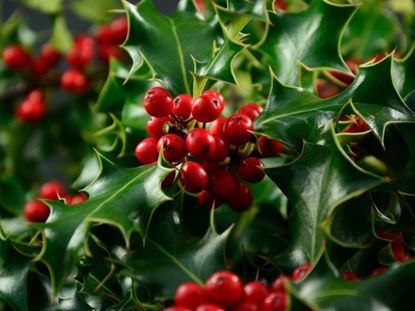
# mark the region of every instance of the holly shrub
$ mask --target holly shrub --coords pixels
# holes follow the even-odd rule
[[[0,310],[68,310],[267,310],[415,310],[415,296],[412,291],[415,278],[415,9],[412,0],[222,0],[202,1],[180,0],[176,12],[170,16],[160,12],[151,0],[142,0],[136,3],[114,0],[19,1],[51,22],[46,31],[34,31],[22,13],[16,12],[0,23]],[[66,25],[71,14],[88,22],[89,27],[77,34]]]

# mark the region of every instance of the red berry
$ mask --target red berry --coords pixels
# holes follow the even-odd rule
[[[176,177],[176,172],[177,171],[173,170],[166,176],[162,182],[161,187],[162,189],[166,189],[170,187],[174,182]]]
[[[102,61],[105,63],[107,63],[111,57],[118,59],[120,59],[122,56],[122,50],[117,46],[106,44],[102,45],[100,45],[98,49],[98,55],[101,61]]]
[[[147,112],[150,116],[161,118],[167,116],[172,112],[173,108],[173,101],[172,97],[169,92],[165,89],[161,87],[153,87],[149,90],[148,90],[144,97],[144,107]]]
[[[50,45],[44,45],[41,50],[40,57],[46,61],[49,66],[53,66],[57,64],[59,61],[60,56],[60,52],[54,47]]]
[[[122,16],[113,20],[110,25],[111,30],[113,39],[115,44],[117,45],[123,43],[127,36],[128,32],[128,20],[126,16]]]
[[[247,181],[252,183],[256,183],[259,182],[264,179],[265,175],[263,171],[263,166],[264,166],[260,159],[259,159],[255,157],[246,157],[248,158],[243,158],[240,162],[238,166],[238,171],[239,175]]]
[[[351,118],[352,122],[352,123],[346,127],[343,131],[345,133],[351,133],[364,132],[369,130],[370,129],[368,125],[358,116],[355,116]]]
[[[226,159],[229,155],[230,151],[230,147],[228,143],[228,142],[225,141],[225,139],[219,136],[214,136],[215,142],[216,142],[216,146],[213,153],[212,153],[208,159],[210,161],[217,163],[219,163]]]
[[[386,272],[387,270],[387,268],[383,266],[379,267],[375,269],[370,273],[370,277],[375,277]]]
[[[30,64],[31,58],[29,54],[19,45],[15,44],[6,47],[3,51],[2,57],[4,62],[6,66],[7,67],[14,70],[21,70],[28,66]]]
[[[399,240],[403,241],[403,236],[402,232],[393,232],[389,231],[377,230],[376,233],[379,237],[389,240]]]
[[[158,159],[159,152],[158,151],[157,144],[157,140],[153,138],[147,138],[143,140],[136,146],[135,150],[135,154],[138,160],[143,164],[148,164],[156,162]]]
[[[163,154],[165,159],[171,163],[175,162],[179,162],[183,160],[187,152],[186,148],[186,144],[184,140],[179,136],[175,134],[166,134],[158,140],[157,148],[159,153],[163,147]]]
[[[299,281],[303,280],[312,268],[312,267],[311,263],[305,263],[300,265],[293,271],[293,272],[291,276],[292,280],[295,281]]]
[[[84,194],[82,193],[71,196],[68,196],[66,199],[66,204],[70,205],[79,204],[87,200],[89,198]]]
[[[244,299],[239,305],[232,310],[236,311],[260,311],[260,305],[252,301]],[[262,301],[261,302],[262,304]]]
[[[206,95],[202,95],[195,99],[193,103],[192,110],[192,114],[193,118],[200,122],[210,122],[218,118],[222,112],[224,107],[223,101],[222,103],[219,96],[214,96]]]
[[[172,112],[179,118],[183,120],[187,120],[190,117],[192,109],[193,100],[191,96],[187,94],[181,94],[174,98],[173,103],[173,110]]]
[[[277,140],[269,138],[265,136],[260,136],[257,143],[260,154],[264,156],[265,157],[270,157],[275,156],[281,154],[282,149],[284,145],[280,142]]]
[[[209,185],[210,189],[214,195],[220,199],[224,199],[226,200],[235,196],[239,193],[239,181],[237,177],[231,172],[224,170],[220,170],[212,176],[209,171],[208,173],[211,178],[210,184]]]
[[[232,144],[237,145],[241,145],[246,143],[250,140],[252,136],[251,132],[249,132],[253,130],[253,123],[251,119],[247,116],[243,114],[239,114],[237,113],[230,117],[229,117],[224,126],[224,133],[226,140]]]
[[[204,190],[198,193],[198,201],[200,205],[208,209],[215,208],[219,207],[223,202],[223,201],[216,197],[212,192],[207,190]]]
[[[50,66],[46,60],[41,57],[34,59],[33,60],[30,67],[31,73],[35,76],[40,76],[44,75],[48,73],[50,69]]]
[[[70,65],[78,68],[82,68],[89,64],[91,61],[94,55],[94,50],[93,46],[86,45],[84,46],[74,45],[69,51],[66,57],[67,60]]]
[[[193,193],[199,192],[205,189],[208,183],[208,175],[204,169],[199,163],[190,161],[183,164],[180,170],[179,177],[180,183],[186,191]]]
[[[285,287],[283,279],[283,277],[281,276],[275,279],[271,286],[271,291],[277,293],[285,293],[286,290]]]
[[[269,290],[267,286],[263,283],[258,281],[253,281],[255,282],[250,282],[246,284],[244,288],[245,296],[244,300],[255,302],[256,304],[260,304],[266,297],[269,293]]]
[[[18,106],[15,113],[17,119],[18,119],[25,122],[37,122],[41,120],[45,116],[46,112],[46,106],[43,100],[26,100]]]
[[[214,135],[224,138],[224,126],[227,120],[227,118],[225,117],[220,117],[222,118],[215,119],[211,124],[210,128],[210,132],[213,136]]]
[[[405,251],[405,247],[402,241],[397,239],[391,242],[391,248],[394,256],[398,261],[402,262],[407,260],[411,258],[410,257]]]
[[[65,91],[77,93],[83,93],[88,90],[89,85],[89,81],[87,76],[81,71],[77,69],[70,69],[63,74],[61,78],[61,86]]]
[[[195,283],[188,282],[181,285],[177,288],[174,298],[174,300],[177,306],[185,307],[194,310],[200,305],[206,302],[207,300],[204,289],[199,285]]]
[[[192,155],[201,159],[207,159],[212,156],[216,148],[216,143],[215,139],[207,130],[200,128],[196,128],[189,132],[186,138],[186,146],[188,150]]]
[[[39,201],[35,200],[29,202],[25,205],[24,210],[25,219],[29,221],[38,222],[44,222],[46,221],[48,217],[50,212],[49,207],[45,204]]]
[[[169,117],[167,116],[165,117],[159,118],[151,117],[147,122],[146,128],[149,135],[156,139],[158,139],[162,137],[165,133],[164,132],[164,127],[165,123],[169,121]]]
[[[341,273],[341,276],[344,280],[349,281],[355,281],[360,280],[360,278],[355,272],[345,271]]]
[[[255,121],[256,119],[260,114],[263,110],[262,106],[256,103],[249,103],[242,106],[238,109],[238,113],[244,114],[248,116],[252,121]]]
[[[94,47],[95,43],[93,37],[86,33],[81,33],[76,36],[74,40],[74,45],[81,47],[86,48]]]
[[[236,194],[236,195],[228,197],[227,202],[231,208],[238,212],[242,212],[248,210],[251,206],[253,202],[253,196],[252,192],[248,186],[244,184],[241,183],[239,186],[239,190]]]
[[[27,96],[27,100],[30,101],[44,101],[44,94],[42,90],[40,89],[33,89]]]
[[[196,308],[196,311],[225,311],[225,309],[221,306],[210,303],[206,303],[201,305]]]
[[[59,200],[59,198],[64,198],[66,195],[66,191],[64,187],[61,182],[54,180],[52,180],[42,185],[39,191],[39,196],[42,198],[52,200]]]
[[[352,83],[354,80],[354,76],[351,75],[347,73],[338,72],[338,71],[331,70],[327,72],[332,75],[332,76],[348,85]],[[355,59],[351,59],[346,62],[346,63],[351,72],[355,75],[356,75],[358,66],[360,62],[359,60]]]
[[[214,274],[207,280],[205,287],[206,293],[210,301],[222,306],[229,308],[234,306],[238,304],[242,299],[244,295],[244,290],[243,285],[239,277],[234,273],[225,271],[221,271]]]
[[[285,1],[286,0],[278,0],[274,2],[274,4],[275,8],[276,8],[283,11],[287,10],[287,5]]]
[[[111,28],[110,25],[103,25],[99,27],[98,27],[95,34],[96,41],[100,44],[105,45],[113,45],[114,40],[113,37],[113,33]]]
[[[224,110],[223,109],[225,105],[225,100],[221,93],[215,91],[211,89],[207,90],[202,93],[202,96],[205,96],[211,99],[217,99],[222,110]]]
[[[337,95],[339,91],[339,88],[326,80],[322,79],[317,79],[317,93],[320,98],[329,98]]]
[[[272,292],[265,298],[262,304],[261,310],[264,311],[282,311],[286,310],[287,304],[287,295],[284,293],[278,293]]]

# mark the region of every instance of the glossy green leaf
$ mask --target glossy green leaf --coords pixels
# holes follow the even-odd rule
[[[224,249],[230,230],[218,234],[210,227],[203,237],[196,237],[188,233],[181,224],[179,212],[181,199],[176,198],[176,204],[167,204],[159,208],[154,217],[154,221],[149,233],[149,237],[144,245],[138,240],[131,251],[125,254],[121,259],[126,265],[130,275],[148,290],[158,297],[171,297],[179,285],[185,282],[195,282],[203,285],[208,277],[217,271],[225,269],[225,258]]]
[[[103,23],[108,22],[108,18],[112,17],[110,10],[115,10],[120,8],[120,1],[114,0],[102,0],[98,1],[92,0],[76,0],[71,2],[71,6],[72,10],[80,16],[89,21],[93,23],[97,23],[99,24]]]
[[[144,66],[141,67],[139,71],[131,75],[130,76],[128,66],[115,59],[111,59],[108,77],[101,91],[96,104],[96,109],[103,112],[116,111],[121,111],[126,100],[133,101],[137,101],[137,105],[143,106],[142,105],[141,101],[150,84],[147,80],[150,76],[148,69]]]
[[[17,179],[11,176],[3,176],[0,180],[0,206],[5,209],[9,212],[15,214],[19,214],[23,207],[25,203],[24,191],[19,183]]]
[[[101,157],[101,172],[99,177],[85,189],[90,197],[87,201],[78,205],[67,205],[49,200],[48,204],[52,207],[52,211],[46,224],[37,226],[44,229],[45,247],[42,259],[49,268],[54,292],[61,287],[64,280],[76,262],[79,255],[85,252],[82,248],[89,226],[92,222],[105,223],[115,226],[121,231],[127,245],[129,244],[129,239],[133,231],[137,231],[142,238],[146,238],[151,219],[154,212],[160,204],[169,199],[161,190],[161,181],[168,171],[156,165],[142,166],[135,168],[125,169],[118,167]]]
[[[264,112],[259,116],[255,123],[255,130],[277,139],[292,147],[300,147],[303,141],[316,143],[325,141],[330,125],[330,120],[334,119],[342,108],[347,102],[351,94],[346,91],[341,93],[337,96],[329,99],[322,99],[303,89],[284,86],[275,76],[272,81],[272,86]]]
[[[383,145],[386,127],[392,123],[411,122],[415,122],[415,114],[403,101],[396,90],[393,83],[391,71],[392,69],[392,57],[390,56],[376,64],[360,67],[359,73],[354,82],[347,91],[353,91],[353,105],[357,111],[371,128],[376,136]]]
[[[389,52],[395,47],[396,42],[396,38],[399,34],[399,21],[396,15],[390,13],[387,9],[387,3],[383,1],[373,0],[367,0],[361,3],[358,10],[351,20],[346,29],[342,42],[342,50],[343,54],[355,59],[364,60],[368,60],[373,57],[378,53]]]
[[[271,26],[267,38],[261,47],[261,50],[264,54],[266,64],[269,64],[280,80],[284,83],[292,85],[298,85],[299,62],[310,68],[330,67],[344,72],[346,69],[340,56],[339,48],[341,35],[343,28],[355,10],[355,7],[351,5],[336,5],[326,1],[314,0],[305,12],[293,13],[270,14]]]
[[[412,310],[415,306],[415,300],[406,298],[411,294],[411,285],[414,281],[415,263],[411,263],[393,266],[386,272],[376,277],[360,281],[344,281],[324,263],[320,262],[306,279],[295,286],[297,295],[305,301],[321,310],[353,310],[357,309],[366,311],[389,310]]]
[[[415,45],[413,45],[409,53],[402,59],[394,60],[392,69],[393,75],[393,80],[396,87],[400,94],[404,99],[414,93],[415,87],[415,80],[412,73],[415,69]]]
[[[205,64],[209,68],[209,63],[213,62],[211,70],[220,65],[229,64],[235,55],[233,50],[223,50],[216,59],[213,49],[214,42],[219,45],[221,37],[220,27],[215,19],[209,22],[201,19],[197,15],[193,5],[186,1],[182,2],[177,12],[171,17],[164,16],[155,9],[151,1],[143,0],[137,6],[124,2],[129,17],[130,29],[129,35],[123,47],[128,51],[134,63],[132,71],[138,69],[144,58],[153,69],[154,78],[158,80],[174,94],[192,92],[192,72],[194,68],[193,60]],[[230,79],[233,83],[233,77],[227,74],[220,73],[216,71],[215,78],[223,78]],[[187,29],[192,29],[191,33]]]
[[[292,162],[280,167],[270,168],[265,171],[280,188],[287,198],[289,204],[292,208],[292,214],[290,218],[290,222],[293,233],[293,240],[288,253],[298,262],[309,261],[313,262],[317,259],[324,245],[324,235],[320,226],[329,213],[340,203],[360,195],[382,183],[381,179],[368,175],[349,162],[334,144],[328,146],[305,143],[302,154]]]
[[[10,240],[6,239],[2,236],[0,236],[0,299],[6,302],[16,310],[24,311],[28,310],[27,291],[26,283],[29,270],[32,264],[32,259],[23,255],[15,249]]]

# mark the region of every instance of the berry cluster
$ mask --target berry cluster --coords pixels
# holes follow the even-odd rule
[[[289,297],[284,284],[284,279],[290,279],[295,282],[303,280],[312,268],[311,264],[305,263],[296,268],[291,275],[287,277],[283,276],[277,277],[269,288],[265,283],[258,281],[253,281],[244,285],[240,278],[234,273],[225,271],[221,271],[214,274],[208,279],[203,287],[195,283],[189,282],[183,284],[177,288],[174,298],[175,305],[166,309],[166,311],[223,311],[227,310],[244,311],[283,311],[287,309]]]
[[[87,92],[90,86],[90,78],[87,74],[88,67],[96,56],[106,65],[110,57],[122,58],[121,50],[118,45],[124,41],[128,32],[128,22],[126,17],[121,17],[114,20],[108,25],[104,25],[98,28],[96,32],[95,37],[88,34],[80,34],[75,37],[73,45],[66,56],[66,62],[70,67],[60,75],[59,80],[55,82],[56,76],[52,74],[54,69],[60,63],[61,53],[54,47],[47,44],[41,47],[39,55],[34,55],[18,44],[12,44],[4,48],[2,55],[3,62],[8,69],[21,73],[23,79],[29,87],[24,101],[18,105],[15,114],[18,119],[25,122],[38,122],[45,116],[47,109],[46,103],[42,88],[57,85],[60,81],[60,87],[64,90],[70,93],[81,94]],[[43,79],[39,83],[39,77]]]
[[[75,204],[79,204],[87,200],[88,198],[84,193],[70,194],[68,192],[60,181],[52,180],[42,185],[39,191],[38,196],[42,199],[46,199],[56,201],[64,199],[66,204],[71,205]],[[36,222],[45,222],[49,216],[50,211],[48,206],[39,200],[34,199],[25,204],[24,213],[26,220]]]
[[[252,205],[253,199],[252,191],[246,183],[241,183],[239,177],[249,183],[258,183],[265,177],[261,160],[252,154],[255,148],[255,138],[252,133],[254,120],[259,116],[263,109],[258,103],[249,103],[239,108],[237,112],[229,117],[221,116],[225,103],[224,97],[219,93],[213,90],[208,90],[194,100],[189,94],[181,94],[174,98],[167,90],[161,87],[153,87],[144,96],[144,108],[151,117],[147,123],[147,131],[151,137],[145,139],[138,144],[135,150],[136,157],[143,164],[149,164],[157,161],[162,149],[164,158],[179,170],[179,180],[180,184],[186,192],[198,195],[199,203],[208,208],[217,207],[226,201],[235,211],[245,211]],[[274,156],[280,154],[283,146],[280,142],[261,136],[257,143],[257,151],[264,156]],[[175,179],[174,171],[167,181],[162,182],[164,186],[169,186]]]

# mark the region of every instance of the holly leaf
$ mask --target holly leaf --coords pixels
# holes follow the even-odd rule
[[[415,47],[415,43],[411,49],[409,53],[402,59],[398,59],[393,62],[392,70],[394,83],[401,96],[405,99],[410,96],[414,92],[415,88],[415,79],[412,74],[415,69],[415,52],[414,54]]]
[[[296,296],[310,305],[321,310],[352,310],[356,309],[368,311],[383,310],[412,310],[415,306],[415,300],[407,298],[411,296],[411,285],[414,281],[415,263],[401,264],[394,265],[387,271],[379,276],[360,281],[346,281],[340,278],[336,272],[330,269],[323,258],[305,280],[294,286]]]
[[[136,102],[136,105],[140,105],[140,101],[149,87],[150,83],[146,80],[152,75],[149,72],[149,68],[145,66],[141,66],[139,71],[135,72],[134,74],[130,74],[128,66],[124,64],[116,59],[111,59],[110,64],[109,73],[106,81],[99,95],[96,105],[96,110],[104,112],[112,112],[115,110],[121,110],[125,102],[128,100],[132,102]]]
[[[386,12],[385,2],[374,0],[366,0],[360,4],[359,8],[347,26],[346,30],[342,39],[342,49],[343,55],[348,55],[356,59],[365,60],[372,58],[378,53],[389,51],[395,47],[396,43],[396,37],[400,35],[401,27],[397,15]]]
[[[71,47],[73,42],[71,33],[68,28],[65,20],[64,16],[60,15],[57,15],[54,19],[54,21],[53,32],[49,42],[52,46],[56,47],[61,53],[67,53]]]
[[[391,71],[392,65],[392,56],[390,55],[383,60],[373,65],[369,65],[360,67],[358,75],[351,86],[346,91],[353,91],[352,105],[357,113],[363,118],[370,127],[375,135],[381,142],[384,146],[384,139],[386,128],[390,123],[415,122],[415,113],[407,106],[398,93],[393,83]]]
[[[144,246],[139,240],[134,244],[133,248],[120,259],[127,266],[128,274],[138,281],[143,286],[157,297],[171,297],[180,284],[191,281],[203,285],[207,278],[217,271],[225,269],[224,248],[230,232],[230,228],[219,235],[211,226],[202,237],[196,237],[187,232],[181,223],[179,213],[181,198],[176,198],[175,203],[164,205],[157,210],[153,225],[150,229],[149,236]]]
[[[70,273],[79,255],[83,253],[82,245],[91,223],[106,223],[117,227],[121,232],[127,245],[133,231],[137,231],[144,240],[146,237],[153,214],[160,204],[170,199],[161,191],[161,181],[169,171],[157,165],[149,165],[126,169],[118,167],[104,158],[100,155],[101,169],[99,177],[84,190],[90,195],[87,201],[77,205],[66,205],[61,202],[47,201],[52,208],[51,214],[45,224],[38,224],[37,227],[44,230],[44,246],[42,260],[47,266],[51,274],[52,286],[54,294],[60,288],[68,273]]]
[[[16,178],[12,176],[3,176],[0,180],[0,207],[5,209],[9,212],[13,214],[19,214],[21,211],[25,203],[25,195],[22,186]]]
[[[255,122],[255,130],[280,140],[292,148],[301,146],[303,140],[314,143],[326,141],[330,121],[340,114],[347,102],[351,105],[355,112],[363,118],[373,131],[373,132],[383,145],[386,127],[392,123],[415,122],[415,114],[402,100],[394,87],[391,75],[391,55],[378,63],[361,67],[358,75],[350,86],[336,96],[328,99],[322,99],[303,89],[285,86],[274,76],[268,101],[264,111]],[[383,90],[381,97],[376,90]]]
[[[50,0],[46,1],[28,0],[19,0],[23,3],[28,6],[32,8],[40,11],[47,14],[56,14],[60,12],[62,7],[62,0]]]
[[[133,61],[131,72],[137,70],[144,60],[152,69],[154,78],[159,80],[174,94],[186,93],[191,94],[192,87],[191,74],[194,68],[193,60],[206,64],[219,59],[226,64],[235,56],[234,50],[228,50],[227,54],[221,53],[215,54],[214,43],[220,50],[222,39],[220,28],[216,20],[206,21],[201,19],[193,5],[188,1],[181,2],[175,15],[170,17],[162,15],[149,0],[143,0],[136,6],[124,1],[130,25],[129,35],[123,46],[130,55]],[[233,76],[224,76],[217,73],[216,78],[232,78],[229,82],[233,82]],[[213,68],[218,64],[212,64]]]
[[[343,29],[355,10],[355,5],[344,5],[334,4],[328,1],[314,0],[304,12],[296,13],[270,14],[270,21],[272,25],[269,30],[267,38],[261,46],[261,50],[264,56],[264,62],[271,67],[281,81],[286,84],[292,85],[296,85],[299,78],[299,64],[301,63],[310,68],[333,68],[340,71],[347,71],[339,52],[340,41]]]
[[[0,231],[0,300],[4,301],[16,310],[20,310],[24,311],[28,310],[27,288],[26,285],[28,273],[32,263],[32,259],[22,254],[15,249],[11,241],[5,238]]]
[[[326,99],[320,98],[306,90],[299,88],[284,86],[274,75],[272,78],[272,84],[267,104],[263,112],[257,119],[255,123],[255,131],[265,134],[281,141],[285,144],[293,148],[299,148],[304,141],[315,143],[323,141],[330,127],[330,120],[333,120],[350,98],[351,93],[347,90],[332,98]]]
[[[116,0],[102,0],[98,1],[90,0],[77,0],[71,2],[71,7],[74,12],[88,21],[92,23],[96,23],[101,24],[107,22],[111,16],[110,11],[115,9],[120,8],[120,2]]]
[[[300,263],[305,261],[314,262],[319,256],[324,245],[324,235],[320,226],[330,212],[342,202],[361,195],[376,186],[381,184],[382,180],[374,176],[369,175],[344,156],[338,146],[333,143],[329,145],[322,145],[305,143],[301,155],[292,162],[280,167],[267,168],[266,172],[282,191],[288,199],[288,203],[292,208],[292,214],[290,218],[290,223],[293,233],[293,240],[287,253]]]

